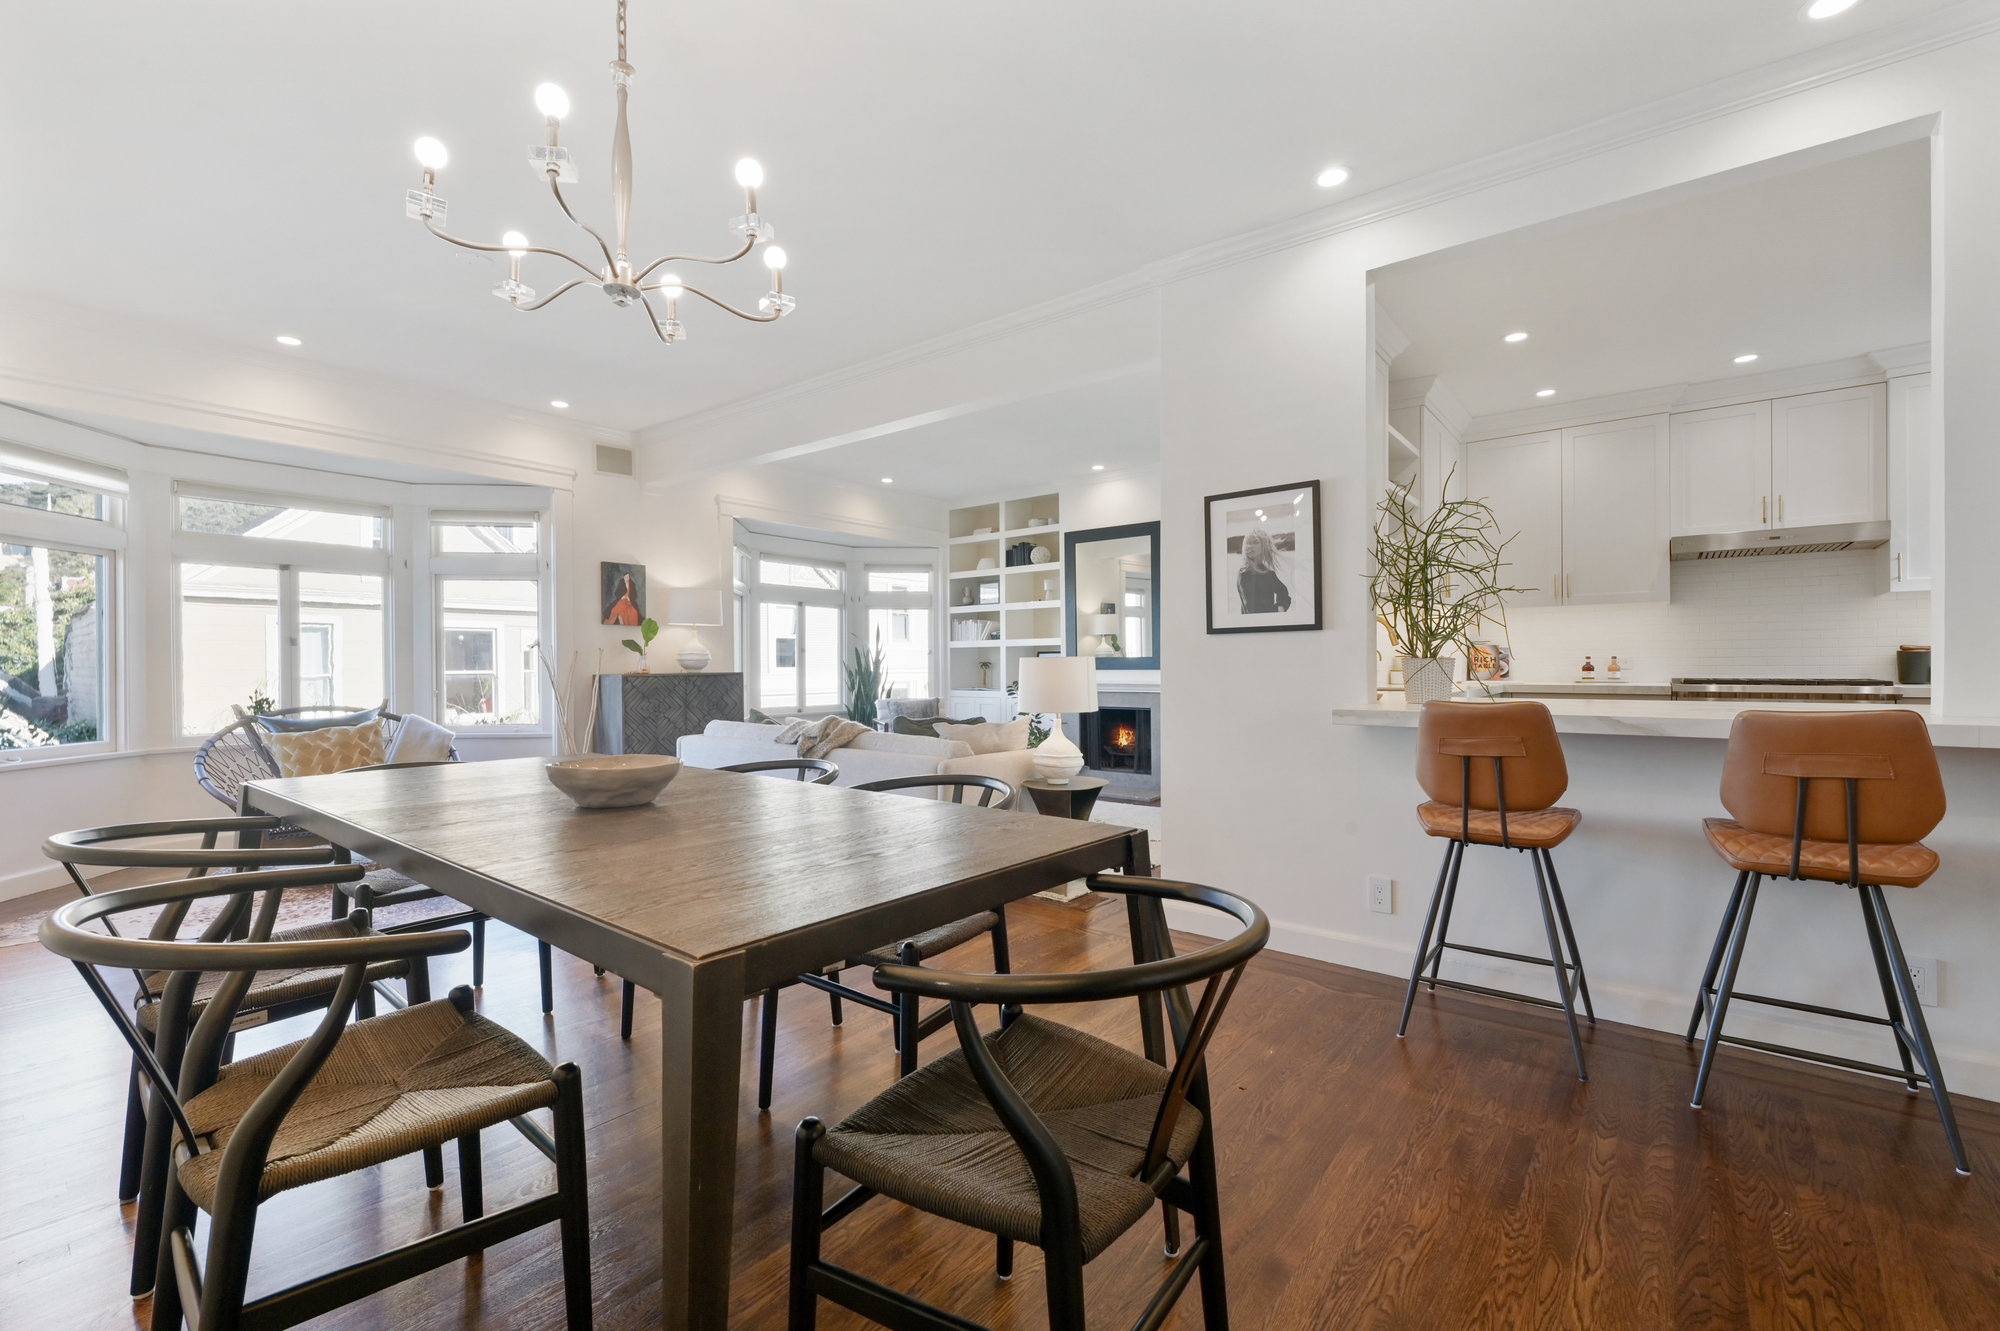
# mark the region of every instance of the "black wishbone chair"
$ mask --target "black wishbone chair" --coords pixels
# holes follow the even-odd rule
[[[218,817],[116,825],[58,833],[44,843],[43,852],[60,863],[85,896],[97,891],[83,869],[185,871],[188,878],[199,878],[213,871],[234,872],[290,866],[329,866],[334,852],[327,846],[245,845],[283,826],[277,818]],[[118,1194],[121,1201],[138,1200],[133,1276],[134,1295],[151,1287],[168,1149],[166,1115],[157,1113],[149,1128],[142,1063],[135,1054],[131,1071]],[[277,969],[258,973],[240,1002],[235,1028],[281,1020],[327,1008],[337,990],[340,974],[336,967]],[[377,994],[394,1007],[430,999],[428,966],[419,958],[382,961],[372,966],[356,1004],[363,1016],[373,1016]],[[151,1044],[158,1028],[166,975],[135,969],[135,1019],[141,1037]],[[272,941],[287,942],[374,936],[364,916],[278,931]],[[182,900],[164,909],[149,930],[153,940],[172,941],[184,923],[189,903]],[[203,977],[191,997],[191,1014],[198,1017],[220,986],[221,975]],[[442,1156],[427,1157],[435,1187],[443,1182]],[[161,1056],[168,1076],[178,1076],[178,1058],[169,1052]],[[401,978],[406,992],[401,999],[383,983]],[[133,842],[174,838],[172,846],[139,846]],[[217,845],[225,835],[238,842],[234,847]],[[177,844],[198,837],[199,847]]]
[[[151,1325],[157,1331],[286,1328],[547,1223],[560,1222],[569,1327],[591,1325],[583,1117],[579,1074],[572,1064],[553,1068],[527,1044],[472,1012],[470,988],[348,1025],[372,966],[462,951],[470,940],[459,931],[275,941],[272,931],[285,889],[358,879],[352,865],[244,872],[105,891],[60,907],[40,927],[42,946],[72,962],[128,1042],[174,1131],[159,1239]],[[454,1140],[458,1143],[464,1223],[246,1303],[245,1291],[258,1207],[275,1193],[355,1171]],[[336,969],[338,986],[319,1025],[303,1040],[225,1065],[221,1055],[233,1021],[259,973]],[[478,1133],[509,1120],[556,1163],[557,1191],[484,1215]],[[228,898],[197,942],[131,938],[92,930],[127,912],[162,907],[172,910],[205,898]],[[168,975],[150,1043],[108,987],[99,966]],[[195,990],[206,974],[224,975],[190,1029]],[[212,1216],[204,1259],[197,1260],[196,1209]],[[524,1115],[544,1106],[554,1109],[554,1138]]]
[[[833,762],[823,759],[788,758],[745,763],[722,767],[714,770],[743,774],[787,773],[800,782],[821,785],[831,785],[838,779],[839,769]],[[620,1029],[621,1039],[629,1040],[632,1034],[636,988],[633,982],[625,980],[622,985]],[[764,1073],[765,1092],[759,1107],[768,1107],[769,1070]]]
[[[789,1331],[814,1331],[819,1298],[826,1298],[895,1331],[977,1331],[976,1325],[820,1257],[822,1233],[878,1194],[997,1235],[999,1275],[1011,1274],[1013,1242],[1030,1242],[1044,1249],[1050,1331],[1085,1331],[1083,1267],[1148,1213],[1156,1199],[1193,1217],[1196,1232],[1133,1328],[1156,1331],[1199,1273],[1205,1331],[1227,1331],[1228,1316],[1205,1051],[1246,964],[1268,941],[1269,923],[1255,904],[1200,884],[1098,875],[1092,888],[1138,897],[1133,936],[1145,959],[1113,970],[1078,974],[978,975],[893,964],[879,967],[875,982],[890,991],[946,999],[961,1046],[906,1076],[832,1128],[808,1117],[796,1133]],[[988,1035],[977,1030],[974,1005],[1065,1004],[1137,997],[1144,1016],[1164,993],[1175,1046],[1170,1067],[1031,1013]],[[1234,917],[1243,926],[1234,938],[1176,957],[1158,908],[1164,900],[1201,905]],[[831,1168],[858,1185],[828,1206],[824,1199],[824,1172]]]

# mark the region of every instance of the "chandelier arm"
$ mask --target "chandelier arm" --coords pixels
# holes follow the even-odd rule
[[[754,247],[756,241],[754,237],[747,239],[743,247],[733,254],[722,256],[704,256],[688,254],[670,254],[657,259],[638,272],[633,280],[636,284],[662,265],[671,262],[698,262],[706,264],[724,264],[736,261],[748,255]]]
[[[765,323],[775,322],[780,316],[776,313],[752,314],[737,308],[692,286],[683,286],[685,292],[699,297],[720,308],[747,321]]]
[[[670,345],[671,343],[660,323],[655,312],[646,298],[642,294],[640,302],[647,314],[654,331],[661,342]]]
[[[533,246],[521,247],[510,247],[504,244],[487,244],[468,241],[447,233],[437,226],[433,218],[425,217],[423,221],[429,231],[440,239],[457,246],[477,251],[495,253],[511,253],[513,249],[521,249],[523,253],[539,253],[551,255],[568,261],[589,275],[589,280],[595,282],[599,280],[599,274],[581,261],[562,251],[553,248]]]
[[[570,290],[580,286],[597,285],[593,280],[577,279],[566,283],[540,299],[528,304],[517,305],[516,308],[526,312],[542,308]]]
[[[616,266],[609,246],[599,232],[588,223],[577,217],[561,194],[558,178],[554,171],[549,171],[548,177],[555,200],[567,218],[586,232],[595,240],[604,256],[606,263],[606,272],[616,276]]]

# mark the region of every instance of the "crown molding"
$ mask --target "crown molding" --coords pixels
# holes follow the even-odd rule
[[[1931,366],[1931,345],[1928,340],[1899,347],[1876,350],[1869,353],[1869,358],[1882,369],[1883,373],[1891,377],[1928,372]]]
[[[651,425],[634,434],[673,438],[766,409],[867,381],[1140,296],[1177,281],[1333,236],[1747,110],[2000,31],[2000,0],[1964,0],[1959,4],[1824,46],[1477,159],[1383,187],[1332,206],[1181,252],[1102,283],[787,386]]]
[[[1464,442],[1470,443],[1580,424],[1655,414],[1672,409],[1680,400],[1688,385],[1676,384],[1587,399],[1545,405],[1476,418],[1470,421],[1463,437]]]
[[[1416,406],[1427,408],[1434,413],[1454,436],[1462,438],[1472,422],[1472,415],[1438,375],[1391,381],[1389,388],[1389,406],[1394,411]]]
[[[1385,370],[1410,346],[1412,339],[1377,301],[1372,301],[1374,326],[1374,348],[1376,357]]]

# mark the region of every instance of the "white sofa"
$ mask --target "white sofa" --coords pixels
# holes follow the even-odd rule
[[[840,768],[835,784],[848,786],[897,777],[939,774],[996,776],[1019,791],[1021,784],[1034,775],[1032,749],[975,755],[964,741],[870,731],[825,756]],[[690,766],[714,768],[797,756],[797,745],[773,742],[781,726],[719,720],[710,722],[702,734],[681,736],[677,746],[678,756]],[[1032,808],[1022,796],[1016,805]]]

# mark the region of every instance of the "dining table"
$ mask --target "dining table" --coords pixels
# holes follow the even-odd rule
[[[662,1326],[671,1331],[719,1331],[728,1324],[744,999],[903,938],[1104,871],[1151,873],[1150,849],[1143,829],[686,766],[651,804],[616,809],[580,809],[548,782],[545,758],[527,757],[261,780],[244,785],[241,812],[276,816],[362,858],[387,867],[659,995],[662,1001]],[[1145,1022],[1148,1053],[1160,1056],[1157,1014]],[[1144,926],[1133,916],[1135,951]]]

